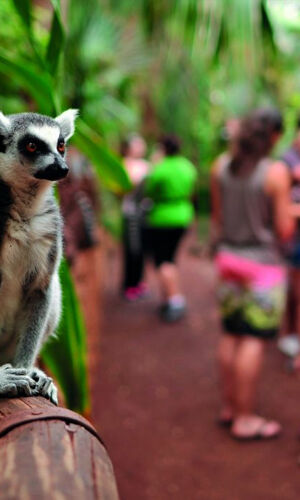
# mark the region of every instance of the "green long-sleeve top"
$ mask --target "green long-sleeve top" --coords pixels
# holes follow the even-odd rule
[[[185,158],[180,156],[168,156],[163,159],[152,171],[145,180],[145,194],[152,200],[153,205],[147,218],[148,225],[156,227],[186,227],[192,222],[194,214],[193,206],[190,199],[194,191],[197,174],[196,170],[192,163]]]

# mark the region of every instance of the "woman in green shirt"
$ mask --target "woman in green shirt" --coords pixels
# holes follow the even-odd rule
[[[162,138],[161,143],[165,156],[155,167],[145,180],[145,196],[151,199],[152,205],[147,218],[145,232],[145,245],[146,251],[153,259],[158,271],[163,299],[163,303],[160,309],[162,318],[167,321],[174,321],[182,317],[185,312],[185,299],[180,291],[177,267],[174,260],[177,248],[186,230],[193,220],[194,210],[191,201],[197,175],[195,167],[185,158],[180,155],[180,142],[173,134]]]

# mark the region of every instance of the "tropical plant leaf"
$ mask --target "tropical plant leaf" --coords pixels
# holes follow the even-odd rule
[[[111,190],[116,193],[124,192],[130,190],[131,184],[127,173],[120,160],[104,146],[103,142],[99,134],[89,127],[82,119],[78,119],[76,125],[76,133],[73,140],[77,147],[89,158],[93,165],[101,183]]]
[[[39,72],[34,65],[23,59],[16,59],[12,60],[1,55],[0,56],[0,73],[10,77],[13,81],[17,81],[33,98],[37,102],[40,112],[51,115],[56,107],[54,90],[49,77],[47,74]]]
[[[64,29],[61,18],[60,5],[58,0],[51,0],[53,7],[53,12],[51,28],[49,40],[47,50],[46,58],[50,73],[55,76],[64,45],[65,36]]]
[[[268,9],[266,8],[266,4],[265,2],[261,2],[260,8],[261,20],[263,39],[265,43],[269,44],[269,45],[273,52],[277,52],[276,51],[275,35],[271,20],[269,16]]]
[[[32,23],[32,21],[31,0],[12,0],[16,10],[20,17],[22,21],[25,25],[28,30],[31,31]]]
[[[87,360],[86,333],[82,314],[68,266],[64,259],[60,268],[60,277],[63,293],[62,302],[63,306],[62,311],[62,316],[56,337],[50,339],[42,350],[41,357],[57,381],[63,392],[68,407],[81,413],[85,413],[89,410],[90,404],[88,387]]]
[[[16,11],[19,15],[26,32],[28,40],[31,46],[35,60],[41,68],[45,68],[45,62],[43,57],[41,56],[40,51],[35,39],[34,32],[32,26],[32,0],[12,0]]]
[[[59,12],[60,12],[60,0],[50,0],[51,4],[52,4],[53,8]]]

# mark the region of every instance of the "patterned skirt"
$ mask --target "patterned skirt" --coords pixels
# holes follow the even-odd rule
[[[224,251],[220,251],[215,259],[218,276],[218,288],[217,292],[221,313],[223,327],[226,332],[236,335],[250,335],[264,339],[270,339],[274,337],[279,329],[284,311],[286,299],[287,275],[285,267],[264,264]]]

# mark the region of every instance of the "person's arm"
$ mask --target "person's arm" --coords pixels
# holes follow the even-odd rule
[[[297,182],[300,182],[300,164],[296,164],[298,165],[295,165],[291,171],[291,175],[293,180]]]
[[[292,216],[293,217],[298,219],[299,217],[300,219],[300,204],[298,203],[291,203],[290,208],[290,212]]]
[[[293,234],[295,227],[295,220],[292,215],[291,208],[290,193],[291,185],[289,172],[285,164],[281,162],[276,162],[271,167],[268,173],[267,179],[266,188],[273,200],[275,228],[278,236],[282,242],[286,242],[290,240]]]
[[[134,187],[139,185],[139,184],[145,177],[148,174],[149,170],[149,163],[145,160],[141,158],[141,159],[124,158],[123,161],[126,170],[131,182]]]
[[[215,246],[219,239],[221,234],[222,221],[221,212],[221,198],[219,176],[220,175],[221,163],[216,159],[211,171],[210,182],[211,208],[210,236],[210,244],[212,248]]]

